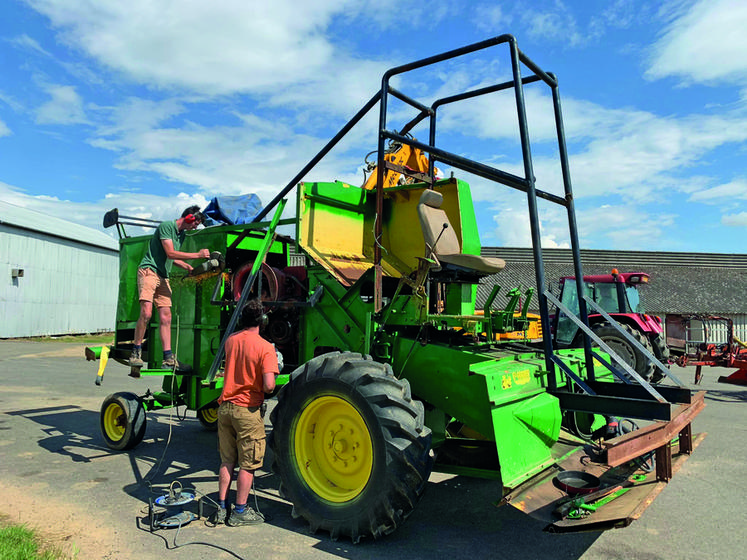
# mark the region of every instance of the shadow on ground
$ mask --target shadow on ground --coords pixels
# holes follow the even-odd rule
[[[249,498],[266,517],[267,525],[301,536],[299,549],[310,546],[319,551],[350,560],[363,560],[389,556],[395,551],[399,559],[431,559],[445,556],[451,560],[502,557],[577,559],[598,539],[599,533],[556,535],[543,533],[543,525],[509,506],[498,508],[493,504],[500,499],[500,485],[494,481],[457,477],[430,483],[421,502],[406,522],[393,534],[376,541],[366,540],[355,546],[348,540],[332,541],[325,532],[310,536],[306,522],[292,517],[292,506],[278,496],[279,480],[271,473],[259,472],[256,478],[256,497]],[[136,448],[127,452],[115,452],[106,447],[99,430],[99,413],[74,406],[57,406],[8,412],[11,416],[20,416],[41,425],[44,435],[37,444],[48,452],[68,457],[74,462],[91,463],[119,454],[128,456],[132,477],[121,489],[147,506],[150,499],[166,494],[174,480],[201,498],[197,488],[208,488],[204,503],[203,515],[208,516],[214,511],[211,501],[217,499],[217,474],[218,460],[216,434],[205,430],[195,418],[177,418],[167,413],[149,413],[145,438]],[[193,543],[208,547],[217,547],[237,558],[243,558],[232,550],[232,541],[239,536],[240,529],[226,529],[219,546],[208,542]],[[176,533],[162,530],[154,534],[164,540],[166,550],[172,548]],[[142,514],[138,519],[138,528],[150,531],[148,515]],[[185,527],[179,542],[193,540]],[[274,459],[269,450],[266,465]],[[196,510],[196,504],[184,509]]]

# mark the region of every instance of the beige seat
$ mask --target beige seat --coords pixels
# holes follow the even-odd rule
[[[426,245],[426,258],[436,260],[435,270],[449,268],[467,273],[468,275],[483,276],[500,272],[505,266],[505,261],[499,258],[491,258],[462,253],[459,239],[446,214],[441,208],[443,197],[441,193],[434,190],[426,189],[420,197],[417,209]]]

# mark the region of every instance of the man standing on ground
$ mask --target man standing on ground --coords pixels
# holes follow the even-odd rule
[[[247,505],[248,498],[254,478],[254,471],[262,466],[266,447],[264,422],[260,409],[264,401],[265,393],[271,393],[276,387],[275,378],[279,371],[277,355],[274,346],[260,336],[259,331],[265,319],[263,307],[260,301],[256,299],[248,302],[242,310],[241,318],[244,329],[229,336],[225,345],[224,387],[219,401],[218,420],[218,431],[221,462],[219,473],[219,509],[214,521],[232,526],[250,525],[262,523],[264,518]],[[239,466],[235,506],[229,517],[225,506],[234,468],[237,462]]]
[[[162,368],[175,369],[189,369],[189,367],[177,362],[171,349],[171,298],[172,294],[168,278],[172,263],[185,270],[190,271],[194,268],[182,259],[210,258],[209,249],[202,249],[195,253],[187,253],[179,250],[186,236],[186,231],[196,229],[204,220],[198,206],[191,206],[184,211],[180,219],[163,222],[158,226],[140,263],[137,273],[137,282],[139,294],[140,314],[135,328],[134,347],[128,364],[133,368],[141,368],[144,364],[142,357],[142,345],[147,325],[151,318],[154,302],[159,314],[159,330],[163,351]]]

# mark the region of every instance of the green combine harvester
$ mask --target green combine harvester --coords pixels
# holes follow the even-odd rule
[[[262,297],[269,320],[262,334],[274,343],[284,359],[269,437],[282,494],[313,529],[353,539],[387,535],[401,525],[418,503],[432,470],[500,480],[504,492],[492,499],[512,505],[545,522],[550,531],[574,531],[625,526],[638,517],[700,441],[691,431],[691,422],[704,406],[703,393],[691,394],[649,353],[651,360],[672,382],[651,386],[589,330],[586,300],[581,298],[578,317],[563,307],[545,287],[537,204],[540,200],[567,208],[576,279],[583,279],[557,81],[523,54],[512,36],[505,35],[393,69],[384,74],[382,88],[250,224],[208,227],[189,234],[181,250],[190,252],[204,246],[221,253],[201,275],[173,278],[175,351],[181,361],[194,365],[188,374],[160,369],[161,350],[155,322],[149,326],[142,354],[147,364],[136,383],[158,379],[161,390],[109,395],[101,406],[101,431],[109,448],[129,450],[144,438],[147,411],[179,406],[194,410],[205,427],[215,429],[225,338],[235,330],[240,307],[251,297]],[[536,291],[494,287],[481,314],[476,314],[476,288],[481,279],[500,272],[504,261],[482,257],[470,186],[459,178],[435,179],[434,161],[526,193],[534,250],[542,332],[550,333],[548,300],[574,319],[585,334],[584,348],[555,350],[549,336],[539,346],[513,341],[496,342],[497,334],[527,330],[527,301]],[[513,95],[516,105],[525,176],[517,176],[435,146],[438,109],[480,95]],[[513,79],[424,104],[389,86],[394,75],[404,83],[409,72],[486,49],[507,49]],[[379,109],[377,162],[364,187],[338,182],[301,182],[311,169],[373,108]],[[565,196],[538,190],[534,179],[524,99],[525,85],[549,86],[555,112]],[[96,382],[101,384],[106,357],[128,363],[138,311],[135,273],[150,236],[128,237],[116,213],[108,219],[119,228],[121,273],[114,346],[86,349],[90,358],[103,358]],[[416,116],[398,132],[386,128],[391,97],[413,108]],[[642,419],[644,427],[606,439],[598,437],[615,418]],[[429,123],[429,142],[417,142],[409,132],[421,122]],[[288,196],[295,189],[296,217],[281,220]],[[294,237],[278,234],[277,227],[295,225]],[[655,468],[641,468],[648,455],[655,455]]]

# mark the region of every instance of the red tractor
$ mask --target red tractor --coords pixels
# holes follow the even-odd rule
[[[649,350],[663,365],[669,362],[669,352],[663,332],[662,320],[658,317],[646,314],[638,287],[649,283],[649,275],[641,272],[621,273],[614,269],[608,274],[583,276],[586,294],[616,321],[645,348]],[[647,356],[632,344],[600,314],[590,307],[589,312],[589,323],[595,334],[607,344],[642,377],[653,382],[659,382],[665,374],[658,370]],[[553,334],[556,348],[583,347],[583,336],[578,326],[562,312],[557,312],[553,324]],[[561,303],[569,309],[579,314],[577,285],[574,277],[563,277],[559,282]]]

